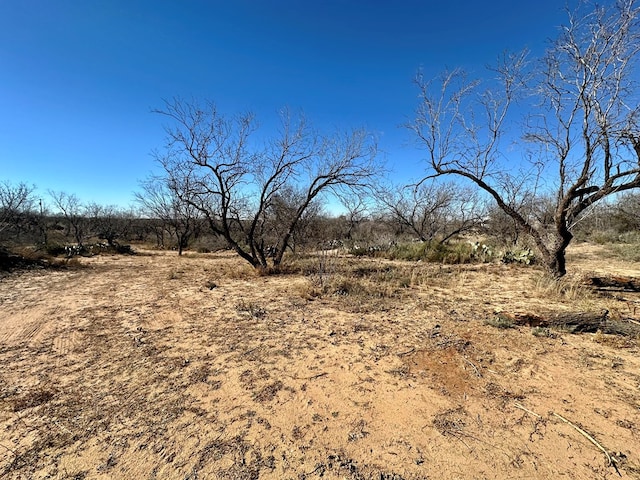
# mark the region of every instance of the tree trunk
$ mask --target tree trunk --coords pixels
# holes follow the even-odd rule
[[[571,241],[573,236],[569,231],[565,229],[564,232],[560,233],[550,249],[544,257],[546,267],[553,276],[559,278],[563,277],[566,273],[566,250]]]
[[[186,240],[183,236],[179,235],[178,236],[178,254],[180,257],[183,253],[183,250],[186,245]]]
[[[566,273],[566,266],[565,249],[561,250],[557,250],[551,253],[550,259],[547,261],[546,266],[550,273],[555,277],[559,278],[563,277]]]

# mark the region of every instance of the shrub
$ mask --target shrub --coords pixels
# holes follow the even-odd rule
[[[506,264],[513,263],[518,263],[528,265],[534,264],[536,259],[534,254],[531,249],[526,248],[524,249],[512,250],[508,250],[503,253],[501,261]]]
[[[391,247],[389,246],[375,245],[367,247],[356,245],[349,249],[349,253],[353,255],[358,257],[367,256],[372,257],[383,256],[383,257],[387,256],[387,253]]]
[[[387,256],[392,259],[411,261],[425,260],[428,247],[428,243],[424,242],[415,242],[413,243],[409,243],[399,244],[392,247],[390,249]]]
[[[258,304],[253,302],[248,302],[242,299],[236,306],[236,310],[240,313],[246,314],[253,318],[258,319],[265,317],[267,314],[267,310]]]
[[[640,244],[640,231],[631,231],[623,233],[619,237],[619,241],[626,244]]]
[[[473,254],[472,247],[469,243],[463,242],[465,243],[437,243],[427,250],[426,261],[449,264],[465,264],[473,262]]]
[[[612,230],[608,230],[606,231],[596,231],[589,235],[589,239],[593,242],[600,245],[615,243],[619,242],[619,234]]]
[[[549,328],[545,327],[541,327],[537,326],[539,327],[533,327],[531,331],[532,335],[536,336],[537,337],[544,337],[553,338],[556,336]]]
[[[349,248],[349,253],[357,257],[368,256],[370,256],[371,253],[368,248],[356,245],[354,245],[350,250]]]
[[[613,245],[606,246],[606,252],[608,256],[615,257],[628,262],[640,262],[640,248],[638,248],[638,245],[630,244],[617,244]]]
[[[396,245],[391,247],[385,252],[384,256],[390,259],[396,260],[415,261],[424,261],[436,263],[457,264],[470,263],[474,260],[473,249],[472,245],[466,242],[454,243],[438,243],[416,242]]]
[[[132,249],[131,245],[117,245],[115,249],[117,254],[130,255],[135,255],[135,251]]]
[[[45,246],[45,250],[48,255],[55,256],[59,256],[64,255],[66,254],[66,250],[64,245],[59,244],[55,243],[50,243]]]

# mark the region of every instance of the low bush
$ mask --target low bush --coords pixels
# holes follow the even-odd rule
[[[587,238],[592,242],[601,245],[614,243],[618,243],[620,235],[616,232],[612,230],[607,230],[605,231],[595,231],[590,234]]]
[[[506,264],[513,263],[518,263],[522,264],[529,265],[535,264],[536,258],[532,250],[528,248],[509,250],[504,252],[502,256],[501,261]]]
[[[435,263],[454,264],[463,264],[472,263],[480,260],[476,253],[473,245],[467,242],[459,242],[443,243],[435,242],[431,243],[425,242],[416,242],[394,245],[380,255],[393,260],[418,261],[423,261]]]
[[[613,244],[605,247],[606,249],[606,255],[622,260],[629,262],[640,262],[640,247],[636,244]]]
[[[473,250],[472,245],[466,242],[462,242],[460,243],[437,243],[434,247],[429,249],[426,259],[426,261],[449,264],[463,264],[472,263],[474,260]]]
[[[412,243],[406,243],[393,246],[387,253],[386,257],[393,259],[409,261],[417,261],[426,259],[428,248],[429,250],[429,244],[425,242],[414,242]]]
[[[499,259],[504,263],[519,263],[525,265],[535,264],[536,258],[531,248],[524,247],[520,248],[516,247],[505,251],[501,253],[491,246],[478,242],[473,243],[464,241],[441,242],[416,242],[393,244],[387,247],[377,246],[355,246],[348,252],[357,257],[365,256],[386,258],[392,260],[415,261],[423,261],[435,263],[452,264],[484,263]]]
[[[640,245],[640,231],[636,230],[637,231],[631,231],[623,233],[619,235],[619,240],[621,243],[630,244]]]
[[[54,256],[59,256],[67,254],[66,253],[65,246],[60,244],[54,243],[50,243],[46,245],[45,246],[45,250],[47,254],[56,257]]]

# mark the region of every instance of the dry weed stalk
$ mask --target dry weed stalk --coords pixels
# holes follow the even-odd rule
[[[618,475],[622,476],[618,469],[617,464],[618,460],[614,457],[598,442],[594,438],[581,428],[555,412],[551,412],[553,415],[574,428],[577,431],[586,438],[594,445],[600,450],[604,453],[608,461],[608,466],[613,466],[613,467]]]
[[[588,440],[601,451],[603,452],[608,462],[608,466],[612,466],[618,475],[622,476],[617,466],[618,460],[615,456],[611,455],[605,448],[588,433],[583,429],[574,423],[570,421],[561,415],[551,411],[549,414],[554,416],[569,425]],[[539,419],[543,418],[542,416],[526,408],[518,402],[514,402],[515,407]]]

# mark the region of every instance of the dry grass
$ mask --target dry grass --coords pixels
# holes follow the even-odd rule
[[[588,301],[594,299],[594,293],[584,284],[583,276],[572,274],[567,275],[561,278],[556,278],[547,273],[540,273],[535,280],[534,290],[533,294],[541,298],[549,298],[557,301],[580,302]]]

